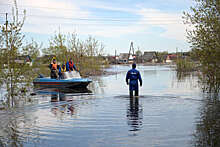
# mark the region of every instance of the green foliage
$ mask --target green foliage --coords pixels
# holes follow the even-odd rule
[[[90,36],[85,40],[84,41],[79,39],[76,33],[68,34],[69,35],[61,34],[60,32],[54,36],[50,41],[50,47],[43,50],[43,53],[48,55],[52,55],[56,56],[59,63],[61,64],[66,63],[71,57],[79,70],[80,70],[81,74],[85,76],[92,73],[96,73],[96,71],[100,71],[102,66],[103,60],[101,57],[103,54],[104,47],[103,44],[91,36]]]
[[[8,23],[6,20],[6,25],[1,25],[0,28],[0,66],[1,64],[0,76],[1,86],[6,87],[7,93],[6,97],[7,99],[7,103],[8,107],[13,106],[14,106],[21,96],[26,91],[24,87],[25,87],[26,84],[29,84],[29,82],[34,76],[34,72],[32,72],[32,67],[28,64],[26,64],[25,60],[25,56],[21,56],[24,55],[29,55],[34,58],[37,54],[37,48],[38,50],[36,43],[33,42],[29,44],[25,45],[24,44],[24,37],[25,37],[21,32],[25,19],[25,10],[24,12],[24,16],[22,20],[18,20],[18,11],[16,3],[14,0],[15,4],[15,13],[13,8],[13,17],[12,22]]]
[[[49,48],[44,49],[43,52],[44,54],[48,55],[52,55],[56,56],[59,61],[63,63],[64,62],[66,61],[65,58],[67,55],[66,39],[66,36],[62,34],[59,31],[59,33],[54,35],[50,40],[49,42],[50,44]]]
[[[23,55],[27,55],[30,56],[31,59],[34,60],[38,57],[39,57],[40,53],[40,51],[39,51],[42,46],[43,45],[40,45],[35,41],[32,39],[33,40],[29,43],[28,43],[24,46],[23,47],[21,51],[22,56]]]
[[[69,56],[70,54],[73,58],[82,75],[85,76],[91,74],[96,74],[96,72],[100,72],[102,65],[103,61],[102,57],[104,49],[104,45],[97,40],[91,36],[87,37],[89,38],[84,41],[81,41],[77,36],[77,35],[73,33],[69,39],[69,45],[70,51]]]
[[[160,63],[164,62],[164,59],[165,61],[167,54],[168,56],[168,52],[164,51],[166,52],[156,52],[156,57],[158,61],[158,63]]]
[[[220,103],[218,99],[218,97],[219,96],[215,95],[208,94],[204,96],[205,97],[203,98],[207,100],[203,102],[200,109],[199,108],[200,113],[200,117],[199,121],[197,121],[194,133],[193,134],[193,138],[192,142],[194,147],[219,147],[220,145],[220,141],[219,143],[220,137],[220,120],[219,116],[220,108]]]
[[[220,1],[218,0],[194,0],[195,2],[195,6],[191,7],[191,13],[188,13],[184,12],[184,15],[185,23],[188,23],[193,29],[189,31],[188,32],[188,39],[192,46],[193,57],[197,59],[200,62],[201,66],[201,71],[203,75],[202,78],[203,78],[203,82],[206,81],[206,86],[208,86],[209,91],[213,91],[218,92],[220,87],[219,87],[217,83],[220,83],[220,48]],[[214,86],[214,89],[210,88]]]
[[[181,72],[190,72],[194,71],[196,66],[194,66],[196,65],[192,62],[193,61],[188,58],[183,58],[185,59],[181,58],[178,58],[176,61],[176,71]]]
[[[138,50],[134,53],[138,56],[142,56],[142,53],[140,49],[138,47]]]

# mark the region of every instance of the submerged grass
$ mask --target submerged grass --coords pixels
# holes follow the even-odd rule
[[[196,70],[196,66],[195,63],[192,63],[194,62],[187,58],[181,59],[183,58],[180,58],[176,60],[176,71],[179,72],[191,72]]]
[[[81,76],[85,77],[88,76],[94,75],[98,75],[102,74],[103,70],[103,65],[107,65],[107,63],[105,63],[103,59],[98,57],[85,57],[83,58],[77,63],[76,64],[77,67],[80,71]]]

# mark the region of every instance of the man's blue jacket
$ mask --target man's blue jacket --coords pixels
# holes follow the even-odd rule
[[[128,71],[126,77],[126,82],[128,85],[128,79],[129,81],[129,89],[130,91],[137,90],[138,90],[138,80],[139,80],[141,87],[142,85],[142,79],[139,71],[135,69],[132,69]]]

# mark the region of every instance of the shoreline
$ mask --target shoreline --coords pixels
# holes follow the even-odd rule
[[[118,72],[105,71],[107,70],[104,70],[110,67],[104,67],[100,70],[95,70],[97,71],[93,70],[94,71],[88,71],[83,74],[82,73],[82,77],[98,76],[104,76],[117,74]],[[136,65],[147,66],[171,66],[169,67],[174,68],[177,66],[173,63],[174,64],[166,63],[139,63]],[[129,66],[132,64],[108,64],[111,66],[117,65],[124,66]]]

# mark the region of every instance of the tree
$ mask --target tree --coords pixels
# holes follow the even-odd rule
[[[135,52],[136,58],[136,63],[142,63],[143,57],[142,58],[142,53],[139,47],[138,46],[138,50]]]
[[[44,49],[43,52],[45,54],[49,55],[53,55],[57,57],[58,62],[65,63],[67,60],[68,55],[67,50],[66,39],[66,35],[62,34],[59,30],[59,33],[56,34],[50,39],[49,44],[50,44],[49,48]]]
[[[80,40],[75,32],[68,34],[69,35],[61,34],[59,30],[59,33],[54,35],[50,40],[50,47],[43,50],[43,53],[48,55],[52,55],[56,56],[58,61],[62,63],[64,63],[70,58],[72,58],[78,69],[80,69],[82,75],[87,74],[91,72],[94,73],[97,71],[100,71],[103,61],[102,54],[103,56],[104,45],[94,38],[94,37],[90,36],[85,40]]]
[[[135,52],[136,56],[140,56],[138,57],[142,56],[142,53],[140,49],[139,48],[138,46],[138,50]]]
[[[206,90],[211,91],[218,92],[220,87],[220,1],[218,0],[194,0],[195,2],[195,6],[191,7],[191,12],[184,12],[184,15],[185,23],[190,25],[192,29],[193,30],[188,30],[187,35],[188,33],[188,39],[191,44],[192,51],[194,56],[198,59],[202,66],[201,65],[201,70],[203,74],[202,76],[203,82],[204,82],[206,86]]]
[[[158,61],[158,63],[163,63],[166,58],[166,57],[168,54],[168,52],[166,51],[162,52],[156,52],[156,57]]]
[[[23,35],[21,31],[25,20],[25,16],[26,12],[24,11],[23,17],[20,21],[18,15],[18,10],[16,0],[14,2],[15,5],[12,11],[12,20],[9,24],[7,20],[5,25],[0,25],[0,66],[1,64],[0,76],[1,86],[6,88],[7,92],[6,99],[7,105],[8,107],[13,106],[16,104],[16,99],[20,99],[23,94],[21,91],[25,92],[24,88],[27,83],[28,85],[30,80],[31,82],[35,74],[32,70],[32,67],[27,64],[25,64],[25,58],[22,63],[21,61],[23,60],[17,60],[22,57],[23,53],[26,52],[26,56],[32,50],[36,50],[35,46],[31,44],[27,45],[24,44],[24,40],[25,36]]]
[[[95,37],[89,36],[87,40],[85,42],[86,51],[86,55],[92,57],[96,56],[100,56],[103,55],[104,45],[94,38]]]

